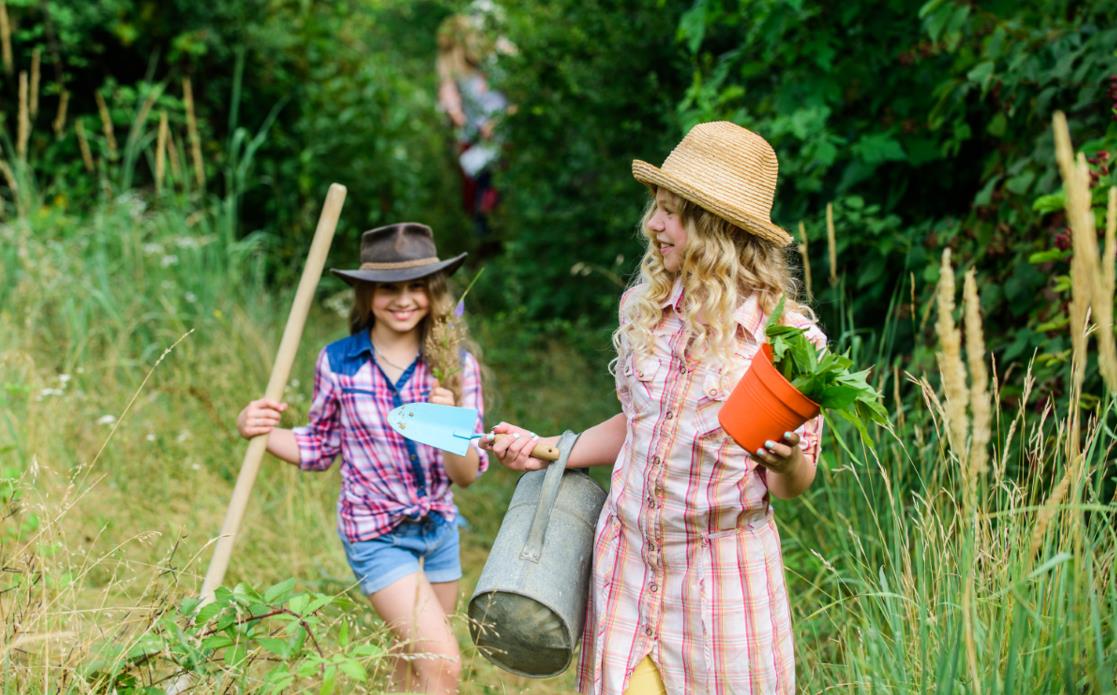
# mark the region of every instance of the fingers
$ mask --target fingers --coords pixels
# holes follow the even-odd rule
[[[237,418],[237,428],[240,435],[245,438],[250,438],[268,433],[275,427],[279,425],[282,414],[288,407],[287,403],[265,398],[252,401],[241,411]]]
[[[766,440],[763,447],[752,454],[763,465],[779,470],[787,466],[791,457],[796,453],[800,439],[798,435],[792,432],[785,432],[780,441]]]
[[[448,389],[442,388],[435,386],[431,391],[429,398],[429,402],[436,404],[452,406],[456,405],[453,393]]]
[[[537,470],[545,466],[545,462],[532,458],[531,453],[538,441],[538,435],[519,427],[502,422],[492,428],[491,435],[507,435],[491,439],[487,437],[482,439],[482,447],[490,451],[500,460],[502,464],[514,470]]]

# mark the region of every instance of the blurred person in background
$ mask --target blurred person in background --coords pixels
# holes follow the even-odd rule
[[[454,131],[455,148],[462,184],[463,208],[473,221],[475,233],[480,245],[480,255],[489,255],[498,248],[489,226],[489,217],[500,202],[500,194],[493,185],[492,172],[499,163],[502,144],[498,127],[501,118],[514,112],[505,95],[490,84],[491,64],[496,54],[514,52],[514,47],[504,38],[490,40],[483,30],[484,18],[482,12],[493,12],[496,8],[488,6],[476,8],[478,13],[452,15],[443,22],[438,31],[438,54],[436,64],[439,79],[438,104]]]

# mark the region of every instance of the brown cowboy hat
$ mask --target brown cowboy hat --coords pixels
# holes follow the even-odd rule
[[[778,162],[775,151],[763,137],[734,123],[721,121],[696,124],[669,155],[661,168],[640,160],[633,160],[632,171],[635,179],[649,186],[662,187],[716,215],[725,219],[747,232],[781,246],[788,246],[793,240],[787,232],[771,221],[770,215],[777,182]]]
[[[443,272],[449,276],[461,266],[468,254],[464,253],[445,261],[438,258],[432,231],[428,226],[419,223],[405,222],[375,228],[362,233],[360,255],[361,267],[354,270],[329,269],[350,284],[361,282],[387,283],[404,282]]]

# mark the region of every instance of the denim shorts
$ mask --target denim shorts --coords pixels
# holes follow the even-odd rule
[[[385,535],[366,541],[353,542],[341,537],[349,564],[365,594],[370,595],[387,587],[402,578],[420,571],[420,559],[422,559],[422,570],[432,584],[459,580],[462,575],[459,550],[458,526],[435,513],[418,521],[405,520]]]

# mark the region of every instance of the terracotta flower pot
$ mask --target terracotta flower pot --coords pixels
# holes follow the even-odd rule
[[[820,412],[820,406],[797,390],[785,379],[772,362],[772,347],[766,342],[757,353],[747,371],[728,398],[717,416],[722,427],[734,440],[751,454],[755,454],[768,440],[779,441],[785,432],[793,431]]]

